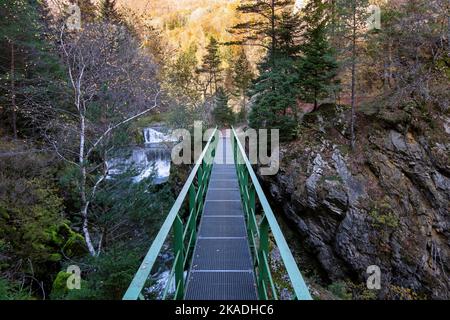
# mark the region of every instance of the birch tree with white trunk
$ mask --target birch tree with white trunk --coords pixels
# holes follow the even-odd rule
[[[89,253],[93,256],[100,255],[102,235],[96,233],[91,218],[91,205],[108,174],[108,168],[106,160],[108,150],[112,147],[111,140],[115,132],[135,120],[149,113],[159,106],[160,89],[156,76],[156,65],[151,59],[140,52],[139,45],[126,29],[109,23],[84,24],[82,31],[68,32],[62,27],[60,37],[60,47],[68,75],[68,83],[71,93],[72,107],[58,115],[61,120],[51,124],[57,134],[52,137],[52,143],[58,155],[77,168],[81,219],[82,223],[81,228]]]

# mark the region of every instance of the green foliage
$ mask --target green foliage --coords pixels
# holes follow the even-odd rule
[[[71,228],[71,224],[66,220],[65,209],[62,198],[52,182],[56,164],[45,154],[26,153],[26,154],[9,158],[4,157],[0,163],[0,275],[10,279],[31,279],[28,275],[36,279],[32,283],[28,280],[24,284],[30,287],[31,294],[40,294],[41,289],[34,286],[37,282],[47,282],[53,271],[58,269],[65,256],[71,258],[80,256],[85,254],[84,239]]]
[[[349,287],[352,293],[352,296],[353,300],[376,300],[377,298],[378,291],[376,290],[372,290],[368,289],[366,283],[357,284],[351,283]]]
[[[439,59],[437,60],[436,65],[436,69],[438,70],[447,77],[447,78],[450,82],[450,56],[446,55],[448,56],[443,56]]]
[[[310,0],[304,10],[309,13],[303,16],[303,22],[305,31],[303,35],[306,42],[302,46],[302,51],[303,55],[299,62],[300,81],[300,85],[302,89],[302,98],[307,102],[314,103],[314,108],[317,109],[319,100],[326,97],[335,90],[338,84],[336,80],[338,66],[334,54],[334,52],[329,43],[327,37],[327,24],[329,20],[326,14],[327,10],[327,5],[321,0]]]
[[[416,293],[413,289],[395,285],[390,285],[389,288],[388,299],[397,300],[406,300],[408,301],[423,300],[427,298],[422,294]]]
[[[216,38],[211,37],[208,45],[206,48],[207,52],[203,59],[202,67],[198,71],[201,73],[206,74],[206,90],[210,88],[211,95],[218,90],[219,83],[223,80],[221,74],[222,70],[221,66],[222,62],[219,49],[219,44]]]
[[[194,121],[202,121],[202,115],[201,111],[202,111],[200,107],[181,105],[175,105],[173,107],[168,115],[168,123],[171,127],[176,128],[190,129],[193,125]]]
[[[187,104],[192,107],[198,104],[201,98],[200,91],[198,87],[199,83],[198,74],[196,73],[198,61],[196,57],[197,49],[197,45],[191,44],[187,50],[181,52],[173,63],[169,64],[165,70],[164,85],[170,96],[173,99],[178,103]]]
[[[174,201],[170,188],[170,184],[158,185],[153,184],[154,175],[138,183],[130,183],[129,175],[133,177],[134,173],[125,173],[122,177],[118,177],[106,185],[98,194],[94,205],[105,210],[98,221],[105,229],[113,228],[118,222],[127,223],[135,228],[142,228],[146,234],[151,235],[158,230],[163,218],[169,211]],[[122,200],[127,198],[127,202]]]
[[[55,189],[47,186],[45,182],[39,179],[26,180],[21,179],[14,181],[8,181],[11,189],[7,195],[3,194],[0,199],[0,229],[1,239],[9,244],[12,255],[19,259],[29,259],[33,264],[36,272],[44,271],[39,269],[49,262],[59,262],[62,258],[60,251],[66,247],[70,253],[74,253],[77,240],[81,240],[78,235],[69,228],[66,222],[62,217],[63,207],[62,200],[59,196],[55,194]]]
[[[237,92],[242,98],[241,113],[239,116],[240,119],[244,120],[246,111],[246,97],[247,91],[251,84],[253,77],[253,73],[251,69],[250,63],[247,58],[245,51],[242,48],[237,59],[234,63],[232,67],[232,75],[233,83],[237,90]]]
[[[378,202],[372,201],[369,205],[370,209],[369,213],[370,219],[371,217],[373,227],[378,228],[390,229],[394,229],[398,228],[400,221],[395,213],[393,208],[391,207],[389,198],[386,197],[381,200],[377,201]]]
[[[83,265],[90,266],[82,269],[82,274],[81,289],[68,290],[66,284],[69,274],[63,271],[58,274],[53,283],[52,290],[50,296],[52,300],[120,300],[128,287],[133,277],[141,262],[145,247],[132,248],[120,245],[116,245],[98,257],[86,257],[83,262]]]
[[[170,182],[163,185],[153,185],[154,175],[139,183],[130,183],[130,177],[136,174],[133,172],[128,172],[107,183],[98,193],[92,205],[93,209],[91,214],[96,218],[91,221],[104,231],[103,249],[98,257],[93,257],[85,255],[80,257],[78,261],[69,264],[78,264],[82,270],[81,290],[66,290],[66,283],[68,274],[63,271],[54,278],[51,295],[51,299],[72,299],[76,300],[83,299],[121,299],[140,264],[144,255],[157,232],[161,226],[174,201]]]
[[[300,30],[301,20],[301,16],[297,13],[293,13],[290,9],[282,11],[278,18],[278,25],[275,29],[276,47],[276,51],[284,54],[291,57],[295,57],[299,54],[301,47],[299,38],[301,34]]]
[[[234,25],[230,31],[239,36],[242,40],[233,42],[238,44],[247,43],[256,44],[274,51],[278,50],[278,45],[277,36],[280,34],[279,29],[281,17],[280,11],[292,13],[292,8],[295,2],[294,0],[265,0],[257,1],[247,0],[241,2],[237,9],[237,13],[246,14],[249,16],[248,20]]]
[[[253,75],[251,67],[244,50],[242,48],[236,61],[233,66],[233,81],[235,86],[240,90],[245,93],[250,85],[253,79]]]
[[[260,68],[262,72],[251,90],[252,95],[256,96],[255,102],[249,116],[250,126],[256,129],[264,128],[269,129],[279,129],[281,138],[286,140],[291,139],[296,136],[298,124],[296,118],[296,114],[292,110],[296,108],[297,98],[299,93],[297,84],[299,75],[294,59],[283,55],[278,55],[275,60],[274,68],[268,68],[267,60],[272,61],[270,56],[266,59],[266,63],[262,64]]]
[[[71,274],[64,271],[60,271],[56,276],[55,280],[53,281],[52,288],[50,295],[51,300],[58,300],[63,298],[69,293],[69,289],[67,287],[67,281]]]
[[[228,97],[224,89],[221,86],[216,93],[215,100],[215,104],[213,114],[215,121],[218,126],[227,127],[233,125],[235,117],[233,112],[228,105]]]
[[[241,106],[240,110],[239,111],[236,115],[235,122],[238,123],[243,123],[247,121],[247,111],[245,107]]]
[[[329,284],[328,290],[334,295],[339,298],[343,300],[350,300],[352,299],[352,295],[350,291],[349,293],[348,287],[346,283],[342,281],[338,281],[340,282],[335,282],[330,285]]]
[[[399,219],[395,214],[389,204],[388,202],[380,204],[382,205],[377,205],[369,212],[369,216],[373,219],[373,226],[379,228],[385,227],[389,228],[394,229],[398,228],[400,222]]]
[[[250,126],[256,129],[264,128],[269,129],[279,129],[281,139],[286,140],[293,139],[297,134],[298,125],[297,118],[297,101],[300,93],[298,84],[300,75],[297,62],[299,48],[295,40],[298,36],[298,15],[292,14],[291,8],[292,2],[286,1],[276,1],[263,8],[257,4],[249,5],[244,11],[250,12],[267,10],[272,4],[275,9],[274,14],[266,22],[274,22],[274,28],[270,25],[257,25],[260,35],[270,39],[270,46],[267,55],[259,67],[260,74],[250,89],[250,93],[255,99],[249,115]]]
[[[0,1],[0,58],[0,120],[0,127],[13,128],[15,122],[19,136],[34,133],[43,129],[40,125],[42,118],[52,117],[52,113],[49,109],[41,110],[52,103],[55,107],[59,107],[66,101],[64,95],[65,91],[61,89],[63,82],[63,71],[52,46],[46,41],[46,33],[45,26],[40,17],[39,5],[36,1],[16,0],[14,1]],[[39,115],[36,111],[42,111]]]
[[[27,300],[31,299],[30,295],[28,293],[21,289],[19,284],[0,277],[0,301],[3,300]]]

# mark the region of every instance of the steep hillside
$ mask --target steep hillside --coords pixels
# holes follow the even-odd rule
[[[448,119],[442,119],[438,113],[415,110],[411,112],[386,110],[372,116],[360,116],[357,150],[350,152],[344,137],[346,131],[342,124],[349,115],[331,107],[309,115],[310,126],[304,127],[298,141],[283,145],[281,156],[281,170],[276,177],[263,177],[270,194],[298,233],[310,255],[318,264],[328,284],[343,282],[349,291],[353,288],[355,298],[360,298],[357,288],[364,288],[367,266],[378,265],[382,272],[382,283],[381,298],[410,299],[424,298],[449,299],[450,279],[449,215],[450,183],[450,145]]]
[[[213,36],[223,43],[232,40],[232,36],[227,30],[238,22],[240,17],[236,15],[235,9],[239,2],[238,0],[216,0],[212,1],[204,0],[184,0],[180,1],[172,0],[167,1],[163,0],[151,1],[122,1],[118,2],[124,7],[128,7],[143,15],[148,21],[148,23],[161,32],[162,37],[173,50],[185,50],[193,43],[197,45],[199,49],[197,55],[199,59],[203,56],[210,37]],[[229,57],[231,48],[222,48],[224,58]],[[254,62],[256,60],[258,50],[251,49]]]

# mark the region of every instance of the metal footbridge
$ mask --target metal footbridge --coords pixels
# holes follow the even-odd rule
[[[293,299],[310,300],[311,296],[255,174],[236,131],[233,129],[224,135],[215,129],[197,162],[124,296],[123,300],[144,300],[153,298],[148,294],[148,289],[152,284],[152,276],[158,259],[170,245],[174,257],[166,285],[160,297],[164,299],[191,300],[258,300],[280,299],[280,291],[289,291]],[[272,263],[272,251],[276,246],[282,263]]]

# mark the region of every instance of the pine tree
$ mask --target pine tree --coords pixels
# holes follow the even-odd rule
[[[237,7],[237,12],[248,16],[249,20],[234,25],[230,31],[235,34],[242,37],[239,41],[235,41],[234,44],[246,44],[250,42],[254,43],[267,49],[271,49],[273,44],[276,48],[276,30],[279,26],[280,16],[280,12],[287,11],[292,12],[296,0],[246,0]]]
[[[245,119],[246,109],[246,95],[253,78],[253,75],[250,64],[247,58],[245,51],[242,48],[238,57],[233,66],[233,74],[232,76],[234,85],[242,99],[242,103],[240,112],[239,116],[241,120]]]
[[[222,63],[219,50],[219,44],[217,40],[212,36],[208,45],[206,48],[207,52],[203,59],[202,67],[198,72],[206,74],[207,79],[206,88],[207,91],[209,87],[211,95],[218,90],[218,86],[222,79],[221,73],[222,71],[221,65]]]
[[[213,114],[216,124],[223,127],[232,125],[234,121],[234,113],[228,105],[228,96],[223,88],[219,87],[216,93],[214,104]]]
[[[266,57],[265,62],[260,65],[261,74],[251,90],[251,94],[256,97],[255,102],[249,116],[250,126],[254,128],[279,129],[281,139],[288,140],[294,138],[296,134],[297,123],[296,112],[297,99],[299,94],[298,85],[299,77],[299,73],[294,59],[286,55],[278,54],[274,59],[269,55]],[[271,68],[273,60],[275,64]]]
[[[256,80],[250,91],[251,95],[256,97],[255,102],[249,115],[250,125],[254,128],[281,129],[280,137],[285,140],[293,139],[296,134],[297,125],[296,109],[298,97],[300,93],[299,88],[299,72],[297,63],[299,54],[298,37],[299,33],[298,26],[298,15],[289,10],[280,13],[274,33],[277,45],[274,51],[269,50],[267,55],[264,60],[259,66],[260,75]]]
[[[327,24],[329,20],[327,13],[327,4],[322,0],[310,0],[304,9],[308,14],[303,17],[303,22],[305,31],[303,35],[305,42],[302,46],[302,51],[303,55],[299,63],[299,67],[301,75],[300,80],[300,85],[302,89],[302,95],[304,100],[314,104],[314,110],[318,109],[318,101],[327,96],[327,94],[335,88],[336,84],[336,79],[338,65],[335,59],[334,52],[327,39]]]
[[[300,24],[301,22],[299,13],[294,13],[289,10],[284,10],[281,14],[279,20],[279,25],[275,31],[275,35],[277,43],[277,52],[281,53],[294,58],[298,57],[300,50],[300,39],[301,35]]]
[[[54,79],[62,74],[59,63],[42,35],[45,34],[45,27],[39,17],[41,8],[37,3],[24,0],[19,0],[11,2],[0,2],[0,55],[1,59],[0,64],[0,121],[7,117],[14,138],[27,129],[40,130],[39,119],[34,114],[32,119],[30,111],[35,111],[42,102],[48,103],[50,98],[56,102],[61,93],[56,87],[59,79]],[[6,106],[5,110],[1,106]],[[50,116],[47,111],[46,116]]]
[[[286,11],[292,12],[295,4],[295,0],[248,0],[237,7],[237,12],[248,15],[249,17],[248,21],[236,24],[230,31],[236,35],[240,40],[231,42],[229,44],[257,45],[266,48],[268,51],[275,52],[277,45],[277,30],[279,27],[281,12]],[[272,65],[274,64],[274,60],[271,60]],[[271,57],[275,59],[275,55]]]
[[[102,0],[100,4],[99,12],[101,19],[107,22],[115,24],[121,24],[122,22],[122,17],[118,10],[117,9],[117,5],[116,0]]]

